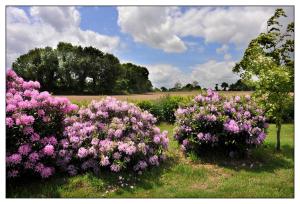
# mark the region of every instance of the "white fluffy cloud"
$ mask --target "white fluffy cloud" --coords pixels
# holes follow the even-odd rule
[[[197,8],[192,8],[178,16],[174,20],[175,32],[179,33],[181,37],[182,36],[194,36],[203,37],[206,42],[232,43],[238,46],[243,46],[248,44],[249,40],[254,37],[258,34],[265,29],[266,22],[269,17],[273,14],[275,8],[269,7],[202,7],[204,8],[199,7]]]
[[[163,50],[166,52],[184,52],[187,48],[184,43],[172,30],[172,21],[175,15],[178,11],[178,9],[171,7],[127,7],[118,7],[118,24],[123,32],[131,34],[135,42],[141,42],[146,44],[154,48],[158,48]]]
[[[74,7],[54,7],[51,6],[47,7],[31,7],[30,10],[29,15],[25,13],[22,9],[14,7],[7,7],[7,28],[6,32],[7,36],[6,40],[7,42],[7,67],[10,67],[12,63],[19,55],[23,54],[36,47],[56,46],[59,41],[64,41],[83,46],[94,46],[106,52],[113,52],[120,44],[118,37],[104,35],[90,30],[83,30],[79,27],[80,23],[80,12]]]
[[[179,82],[183,84],[190,83],[193,81],[198,81],[201,86],[208,88],[213,88],[217,83],[220,84],[223,82],[232,83],[237,82],[238,76],[232,73],[232,68],[236,63],[233,61],[220,61],[210,60],[204,63],[196,65],[191,68],[191,72],[184,72],[177,67],[169,64],[144,65],[149,69],[149,78],[155,87],[161,87],[163,86],[168,88],[173,87],[176,82]]]
[[[186,43],[181,39],[188,36],[201,37],[208,43],[215,42],[224,44],[231,43],[240,48],[245,47],[249,42],[253,38],[261,32],[266,30],[266,22],[274,13],[276,7],[250,7],[197,7],[189,8],[184,11],[174,7],[128,7],[118,7],[119,18],[118,16],[118,23],[123,32],[130,34],[136,42],[141,42],[155,48],[159,48],[167,52],[182,52],[186,50]],[[292,7],[284,7],[291,21],[294,16]]]
[[[178,68],[169,64],[158,64],[154,65],[146,65],[149,71],[149,78],[154,86],[159,88],[163,86],[169,88],[174,86],[176,82],[179,82],[184,84],[188,82],[189,80],[189,76],[183,72]]]
[[[198,81],[201,86],[209,88],[214,88],[215,84],[219,84],[219,85],[223,82],[232,83],[236,82],[239,77],[237,75],[233,74],[232,69],[236,62],[232,61],[220,61],[210,60],[208,62],[194,66],[191,75],[191,79],[194,80]]]

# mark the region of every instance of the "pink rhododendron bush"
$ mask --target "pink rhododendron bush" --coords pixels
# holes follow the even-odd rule
[[[154,166],[158,166],[165,157],[164,153],[168,146],[167,131],[161,132],[159,128],[155,126],[156,118],[151,114],[147,112],[143,112],[141,109],[130,103],[118,101],[114,98],[109,97],[99,102],[94,101],[86,108],[82,108],[77,116],[70,117],[65,120],[66,124],[65,133],[66,139],[60,142],[62,149],[58,152],[60,165],[72,175],[76,174],[79,172],[90,170],[97,172],[101,169],[107,169],[108,171],[117,172],[124,170],[134,171],[140,173],[148,167]]]
[[[24,174],[41,176],[42,178],[46,178],[54,174],[57,165],[56,162],[57,155],[59,151],[59,144],[63,138],[64,124],[64,120],[66,115],[77,109],[77,106],[70,103],[68,99],[64,98],[57,98],[53,97],[47,92],[39,92],[40,85],[38,82],[30,81],[24,81],[20,76],[19,78],[13,70],[7,70],[6,93],[6,154],[7,176],[10,177],[16,177]]]
[[[250,96],[241,97],[237,96],[229,99],[219,96],[217,92],[209,90],[206,93],[196,96],[190,105],[184,108],[180,108],[175,112],[176,117],[175,138],[179,143],[183,151],[188,152],[192,151],[200,154],[206,152],[211,152],[216,150],[220,150],[230,154],[234,152],[245,153],[247,149],[261,144],[264,142],[266,135],[266,129],[268,126],[263,111],[256,106]]]

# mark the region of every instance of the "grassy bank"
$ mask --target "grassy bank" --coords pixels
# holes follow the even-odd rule
[[[184,157],[172,137],[172,132],[173,126],[168,124],[161,124],[159,128],[169,131],[170,143],[167,161],[159,167],[154,168],[145,172],[141,175],[137,175],[129,173],[124,173],[120,176],[115,174],[102,172],[97,176],[89,173],[72,177],[68,177],[58,176],[44,181],[24,180],[7,184],[7,197],[131,197],[135,198],[152,197],[166,198],[181,197],[209,197],[213,198],[238,197],[273,197],[290,198],[294,196],[294,125],[290,124],[284,125],[282,129],[282,151],[278,153],[274,151],[276,142],[275,131],[275,126],[271,124],[268,136],[264,146],[252,152],[252,156],[246,160],[231,160],[227,158],[217,158],[203,159],[199,161],[195,161],[191,158]]]

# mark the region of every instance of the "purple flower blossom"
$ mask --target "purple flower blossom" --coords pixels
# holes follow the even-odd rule
[[[119,152],[115,152],[113,155],[113,158],[117,160],[119,160],[121,158],[121,154]]]
[[[31,146],[28,144],[24,144],[22,145],[18,148],[18,152],[22,155],[28,155],[28,154],[31,150]]]
[[[14,120],[12,118],[8,117],[6,119],[6,125],[11,128],[14,124]]]
[[[8,157],[7,156],[7,161],[8,165],[12,165],[11,164],[15,165],[20,163],[22,159],[22,156],[19,154],[14,154],[12,155]]]
[[[230,120],[229,122],[224,124],[225,131],[226,130],[229,132],[237,134],[235,133],[239,133],[240,130],[238,125],[234,120]]]
[[[42,178],[47,178],[51,176],[54,172],[54,169],[50,167],[46,167],[44,168],[40,171],[40,173]]]
[[[112,164],[110,167],[111,171],[115,172],[119,172],[121,169],[120,165],[116,164]]]
[[[34,152],[30,154],[29,157],[30,162],[34,163],[38,161],[39,160],[39,156],[38,153]]]
[[[114,135],[116,138],[120,138],[122,135],[122,130],[118,129],[117,129],[114,134]]]
[[[152,165],[157,165],[158,166],[159,165],[159,161],[157,155],[155,155],[149,158],[149,163]]]
[[[159,144],[161,140],[160,136],[158,135],[156,135],[156,137],[155,135],[153,139],[154,143]]]
[[[101,163],[100,161],[101,165],[102,166],[108,166],[110,164],[108,156],[103,157],[101,159]]]
[[[88,154],[88,150],[86,148],[82,147],[80,147],[78,151],[77,156],[80,158],[85,158]]]
[[[206,93],[196,96],[190,105],[183,109],[187,111],[184,115],[180,114],[183,112],[182,108],[178,109],[175,115],[176,117],[176,126],[174,129],[174,137],[179,143],[182,151],[189,151],[198,148],[197,151],[202,150],[202,146],[207,147],[213,148],[217,146],[223,146],[225,149],[232,146],[241,149],[249,148],[253,145],[260,145],[266,138],[265,130],[268,126],[265,122],[265,118],[263,110],[259,109],[254,101],[251,101],[251,96],[246,96],[244,100],[239,95],[230,99],[220,96],[215,92],[209,89]],[[230,146],[226,144],[231,144]]]
[[[49,144],[45,146],[43,150],[44,154],[48,156],[53,156],[54,152],[54,146]]]

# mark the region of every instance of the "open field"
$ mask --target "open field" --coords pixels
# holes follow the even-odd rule
[[[132,197],[136,198],[151,197],[157,198],[188,197],[209,197],[213,198],[236,197],[248,197],[252,198],[261,197],[273,197],[290,198],[294,197],[294,124],[285,124],[282,128],[282,152],[275,152],[275,148],[276,138],[274,125],[270,125],[269,133],[264,145],[253,151],[250,158],[246,160],[231,160],[228,158],[213,157],[212,159],[202,159],[198,161],[185,157],[180,151],[177,144],[172,137],[172,133],[173,125],[163,123],[159,125],[160,129],[169,131],[170,145],[168,153],[168,159],[160,166],[145,172],[141,175],[135,175],[128,173],[123,173],[121,177],[125,180],[120,180],[116,174],[103,172],[98,176],[89,173],[72,177],[57,177],[42,181],[38,180],[34,181],[31,180],[7,184],[7,197]]]
[[[139,94],[121,95],[111,95],[111,96],[116,98],[119,100],[127,101],[148,100],[155,100],[167,95],[174,96],[194,96],[200,93],[198,92],[200,91],[184,91],[180,92],[151,92],[143,94]],[[92,100],[101,100],[101,99],[106,97],[108,95],[58,95],[61,96],[66,97],[72,101],[83,102],[83,101],[88,102]],[[253,92],[249,91],[219,91],[219,93],[227,96],[238,95],[243,95],[250,94]]]

